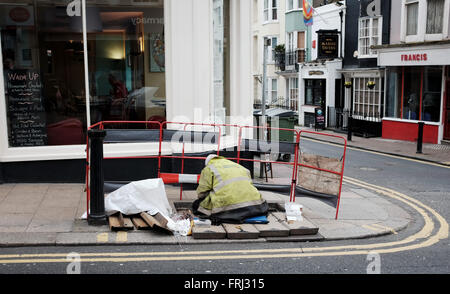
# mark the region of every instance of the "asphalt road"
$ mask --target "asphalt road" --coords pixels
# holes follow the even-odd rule
[[[377,272],[384,274],[450,274],[450,239],[445,239],[426,247],[370,256],[361,254],[357,255],[337,254],[318,256],[302,256],[268,257],[263,255],[250,258],[245,258],[253,250],[262,249],[261,252],[282,248],[296,250],[302,252],[312,248],[358,245],[400,241],[420,231],[424,222],[419,214],[408,207],[404,207],[415,219],[407,228],[397,234],[369,239],[326,242],[296,243],[270,243],[209,245],[141,246],[54,247],[24,248],[1,248],[1,254],[30,254],[59,253],[63,255],[73,252],[78,254],[89,253],[108,253],[119,254],[133,252],[152,252],[161,257],[149,261],[113,260],[107,262],[87,261],[80,263],[78,268],[66,263],[36,263],[0,264],[0,273],[30,273],[63,274],[78,270],[83,274],[222,274],[247,276],[253,274],[363,274]],[[409,160],[349,149],[347,153],[345,169],[345,176],[395,190],[413,198],[432,208],[449,222],[450,218],[450,169]],[[309,141],[302,145],[303,151],[325,155],[339,155],[340,147]],[[212,251],[220,251],[216,254],[204,253],[200,259],[170,260],[171,253],[163,252],[175,252],[180,256],[193,256],[192,251]],[[227,259],[227,254],[221,251],[238,250],[242,253],[240,257]],[[440,228],[436,226],[431,229],[434,234]],[[266,286],[274,281],[266,279]],[[207,279],[204,275],[200,279]]]

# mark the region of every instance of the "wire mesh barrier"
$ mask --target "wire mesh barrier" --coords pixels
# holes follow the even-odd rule
[[[103,156],[103,151],[94,153],[96,157],[101,156],[100,160],[129,159],[151,159],[152,163],[144,168],[152,170],[150,178],[161,178],[165,184],[179,185],[181,201],[183,196],[183,190],[195,188],[199,181],[206,157],[210,154],[215,154],[238,163],[250,170],[254,185],[257,189],[289,195],[289,201],[294,202],[296,197],[314,197],[336,208],[336,218],[337,220],[344,168],[346,144],[345,138],[337,136],[291,129],[259,126],[243,126],[228,124],[212,124],[179,122],[137,121],[104,121],[91,126],[88,133],[92,133],[95,130],[104,132],[104,136],[101,140],[100,145],[123,143],[151,143],[147,154],[140,154],[113,156]],[[89,216],[92,196],[104,199],[104,195],[126,185],[130,181],[105,181],[102,169],[94,168],[93,164],[100,164],[98,158],[95,162],[91,149],[96,138],[88,135],[86,149],[86,179],[87,211]],[[344,152],[339,159],[325,157],[306,152],[300,148],[305,133],[331,137],[343,140]],[[130,125],[153,126],[149,129],[108,129],[109,125],[115,127],[121,123]],[[292,133],[293,142],[277,141],[279,132]],[[254,170],[259,167],[260,171],[260,178],[256,179]],[[279,160],[281,154],[289,155],[289,160]],[[256,133],[261,134],[254,139]],[[278,174],[274,178],[273,171]],[[268,180],[268,172],[272,174]]]

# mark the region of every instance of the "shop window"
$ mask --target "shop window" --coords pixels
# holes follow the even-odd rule
[[[307,105],[322,106],[325,104],[325,99],[326,95],[325,86],[326,82],[322,79],[305,79],[305,104]]]
[[[383,92],[383,79],[379,78],[354,78],[353,109],[354,118],[363,119],[380,120],[383,106],[382,102]]]
[[[442,67],[438,66],[431,66],[429,67],[397,67],[389,68],[387,72],[387,87],[386,116],[408,120],[419,120],[433,122],[440,122],[440,110],[442,91]]]
[[[84,48],[81,15],[68,13],[67,4],[60,1],[0,1],[0,13],[5,16],[0,19],[1,37],[7,111],[9,143],[10,147],[30,146],[85,144],[87,126],[103,120],[146,120],[150,118],[161,120],[165,119],[165,79],[164,16],[162,2],[155,2],[145,6],[119,0],[110,5],[104,0],[101,5],[90,1],[86,10],[87,29],[88,71],[89,93],[86,93]],[[88,108],[85,101],[89,101]],[[90,109],[89,116],[86,109]]]

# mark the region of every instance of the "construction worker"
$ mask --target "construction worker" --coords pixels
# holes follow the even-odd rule
[[[223,223],[243,223],[245,219],[260,216],[266,216],[268,212],[268,204],[262,197],[258,190],[253,186],[250,171],[244,167],[223,157],[212,154],[205,159],[205,168],[202,170],[197,190],[198,198],[193,204],[193,213],[203,218],[209,218],[214,226]]]

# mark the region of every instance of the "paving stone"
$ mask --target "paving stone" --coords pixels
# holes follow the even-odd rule
[[[259,237],[285,237],[289,236],[289,228],[283,225],[274,215],[270,214],[269,214],[267,218],[268,218],[269,222],[268,224],[253,224],[260,233]]]
[[[289,229],[289,233],[291,236],[300,235],[314,235],[318,233],[319,229],[319,227],[310,221],[304,216],[302,221],[287,222],[285,213],[281,213],[280,212],[276,213],[273,213],[274,217],[278,219],[282,225],[283,225]]]
[[[216,226],[210,225],[212,226],[194,226],[192,230],[192,237],[195,239],[225,239],[227,235],[227,233],[223,227],[221,226]]]
[[[33,245],[37,244],[42,245],[55,245],[55,241],[56,239],[57,233],[39,233],[21,232],[5,233],[0,234],[0,244],[3,246],[16,246]]]
[[[227,238],[230,239],[254,239],[258,238],[260,233],[259,231],[254,225],[250,224],[222,224],[227,234]]]

